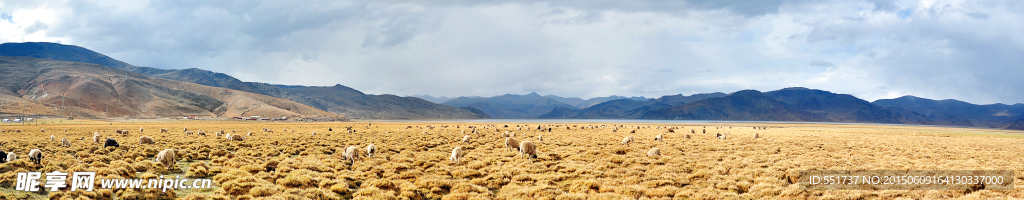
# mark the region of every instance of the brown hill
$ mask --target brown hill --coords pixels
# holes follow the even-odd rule
[[[287,100],[263,95],[172,80],[154,78],[100,65],[76,62],[61,61],[24,57],[0,57],[0,104],[5,105],[1,112],[5,114],[26,114],[71,115],[89,117],[120,117],[124,116],[139,117],[181,116],[190,115],[224,117],[257,115],[267,117],[293,116],[291,117],[338,116],[314,108]]]

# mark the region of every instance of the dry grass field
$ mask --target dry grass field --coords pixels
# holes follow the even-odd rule
[[[994,169],[1015,170],[1018,183],[1024,175],[1024,133],[1012,131],[914,126],[791,124],[567,124],[384,122],[313,123],[276,123],[128,124],[115,122],[111,124],[53,124],[30,126],[0,126],[1,131],[19,130],[23,133],[0,132],[0,150],[18,153],[18,160],[0,165],[0,198],[67,199],[89,198],[95,199],[437,199],[851,199],[1012,198],[1024,198],[1023,189],[997,191],[899,190],[858,190],[824,191],[804,190],[791,182],[798,170],[816,169],[841,170],[897,169],[912,170],[967,170]],[[96,171],[99,178],[150,178],[162,175],[213,179],[214,189],[181,189],[165,192],[155,189],[99,189],[95,191],[26,192],[14,191],[16,172],[49,172],[54,171]],[[530,141],[537,145],[537,159],[527,159],[505,148],[503,134],[507,131],[520,141]],[[378,147],[376,156],[359,158],[351,165],[341,157],[346,146],[358,146],[363,157],[368,144]],[[162,149],[174,149],[180,158],[169,171],[153,158]],[[93,132],[119,140],[121,148],[104,148],[92,142]],[[214,134],[221,130],[235,134],[254,133],[243,141],[229,141]],[[41,149],[45,153],[41,165],[30,162],[27,156],[30,149]],[[464,155],[458,164],[448,160],[454,147],[463,147]],[[155,144],[139,144],[139,136],[153,136]],[[185,135],[184,127],[194,132],[202,129],[208,136]],[[71,147],[61,147],[60,140],[63,136],[71,140]],[[114,129],[130,129],[128,136],[115,134]],[[661,155],[647,156],[651,148],[659,148]],[[620,142],[628,135],[635,140],[625,145]],[[726,140],[715,138],[716,133],[729,134]],[[653,140],[659,134],[665,135],[662,141]],[[468,143],[461,141],[466,134],[471,137]],[[170,133],[159,133],[160,128],[168,128]],[[755,130],[754,126],[769,127],[765,130]],[[674,133],[668,133],[667,127],[674,127]],[[49,142],[52,134],[57,141]]]

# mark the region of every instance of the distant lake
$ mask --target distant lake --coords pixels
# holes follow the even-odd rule
[[[633,124],[640,123],[663,124],[724,124],[747,123],[770,124],[830,124],[853,125],[890,125],[913,126],[936,127],[953,127],[951,126],[925,125],[909,124],[894,124],[872,123],[856,123],[834,122],[804,122],[782,121],[742,121],[720,120],[652,120],[630,119],[452,119],[448,120],[364,120],[367,122],[409,122],[413,123],[434,122],[480,123],[610,123],[626,123]],[[970,128],[985,128],[983,127],[967,127]],[[362,119],[357,122],[363,122]]]

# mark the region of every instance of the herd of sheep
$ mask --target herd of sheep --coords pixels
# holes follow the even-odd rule
[[[514,150],[519,152],[519,156],[528,159],[538,158],[537,145],[530,141],[519,141],[515,138],[516,132],[505,131],[500,135],[504,138],[504,146],[510,151]],[[163,164],[169,168],[175,163],[175,154],[173,149],[165,149],[156,156],[155,161]],[[121,146],[116,139],[102,136],[97,132],[93,133],[93,143],[101,144],[103,148],[111,147],[117,148]],[[347,146],[342,155],[343,159],[352,163],[361,159],[360,148],[356,146]],[[448,160],[457,164],[466,153],[463,147],[454,147]],[[247,136],[227,133],[223,130],[216,132],[216,136],[222,136],[229,141],[244,141]],[[32,162],[39,164],[43,157],[43,152],[38,149],[33,149],[27,154]],[[0,163],[9,162],[17,159],[15,152],[5,152],[0,149]],[[140,136],[139,145],[155,144],[154,138],[148,136]],[[373,157],[377,150],[375,145],[370,144],[366,146],[366,157]],[[602,125],[597,127],[590,125],[589,129],[612,127],[614,133],[620,128],[625,128],[621,125]],[[653,148],[648,151],[647,156],[657,156],[661,154],[659,148]],[[621,140],[621,144],[627,145],[635,139],[630,135]],[[70,147],[70,141],[65,137],[60,140],[61,147]],[[493,129],[497,132],[501,131],[494,125],[482,125],[481,129]],[[129,130],[116,129],[114,133],[128,136]],[[730,134],[716,133],[715,137],[724,140],[728,138]],[[537,125],[537,130],[550,132],[553,128]],[[472,136],[464,135],[460,141],[464,143],[470,143]],[[182,131],[187,136],[195,135],[197,134],[184,127]],[[675,133],[674,127],[657,127],[668,129],[663,133]],[[653,141],[663,141],[664,134],[658,134]],[[477,126],[470,125],[471,133],[478,134]],[[533,127],[527,126],[517,126],[517,131],[522,131],[524,127],[528,130]],[[206,136],[204,130],[197,130],[199,136]],[[168,133],[168,129],[162,127],[159,133]],[[537,135],[537,141],[543,142],[543,135]],[[55,141],[56,135],[50,135],[50,142]],[[271,129],[263,128],[264,132],[273,133]],[[684,134],[683,139],[690,139],[690,134]],[[346,132],[351,134],[354,130],[349,127]],[[312,131],[311,136],[316,137],[318,132]],[[754,127],[754,129],[762,130],[767,127]],[[145,128],[139,128],[139,133],[143,133]],[[754,139],[760,138],[760,134],[755,134]],[[252,136],[253,132],[249,131],[246,135]],[[706,133],[706,125],[701,132]],[[690,133],[696,133],[695,129],[691,129]],[[570,129],[570,125],[565,125],[566,129]],[[628,133],[637,133],[635,129]],[[431,129],[437,126],[426,126]],[[589,127],[579,127],[584,130]],[[427,135],[427,130],[422,132]],[[39,132],[45,132],[44,128]],[[463,129],[462,134],[467,133]],[[412,128],[410,125],[407,129]]]

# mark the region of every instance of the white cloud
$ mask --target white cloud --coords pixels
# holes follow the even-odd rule
[[[954,98],[976,103],[1020,103],[1024,96],[1024,82],[1015,76],[1023,75],[1024,28],[1021,3],[980,1],[790,1],[743,2],[705,1],[571,1],[539,2],[363,1],[318,1],[298,3],[275,1],[179,2],[175,1],[73,2],[54,1],[0,2],[0,12],[12,14],[13,23],[0,21],[0,42],[55,41],[86,47],[132,64],[162,68],[200,68],[227,73],[245,81],[309,85],[346,85],[368,93],[405,95],[428,94],[435,96],[484,96],[533,92],[586,98],[613,95],[655,97],[680,93],[729,92],[744,89],[773,90],[785,87],[800,86],[850,94],[869,100],[907,94],[930,98]]]

